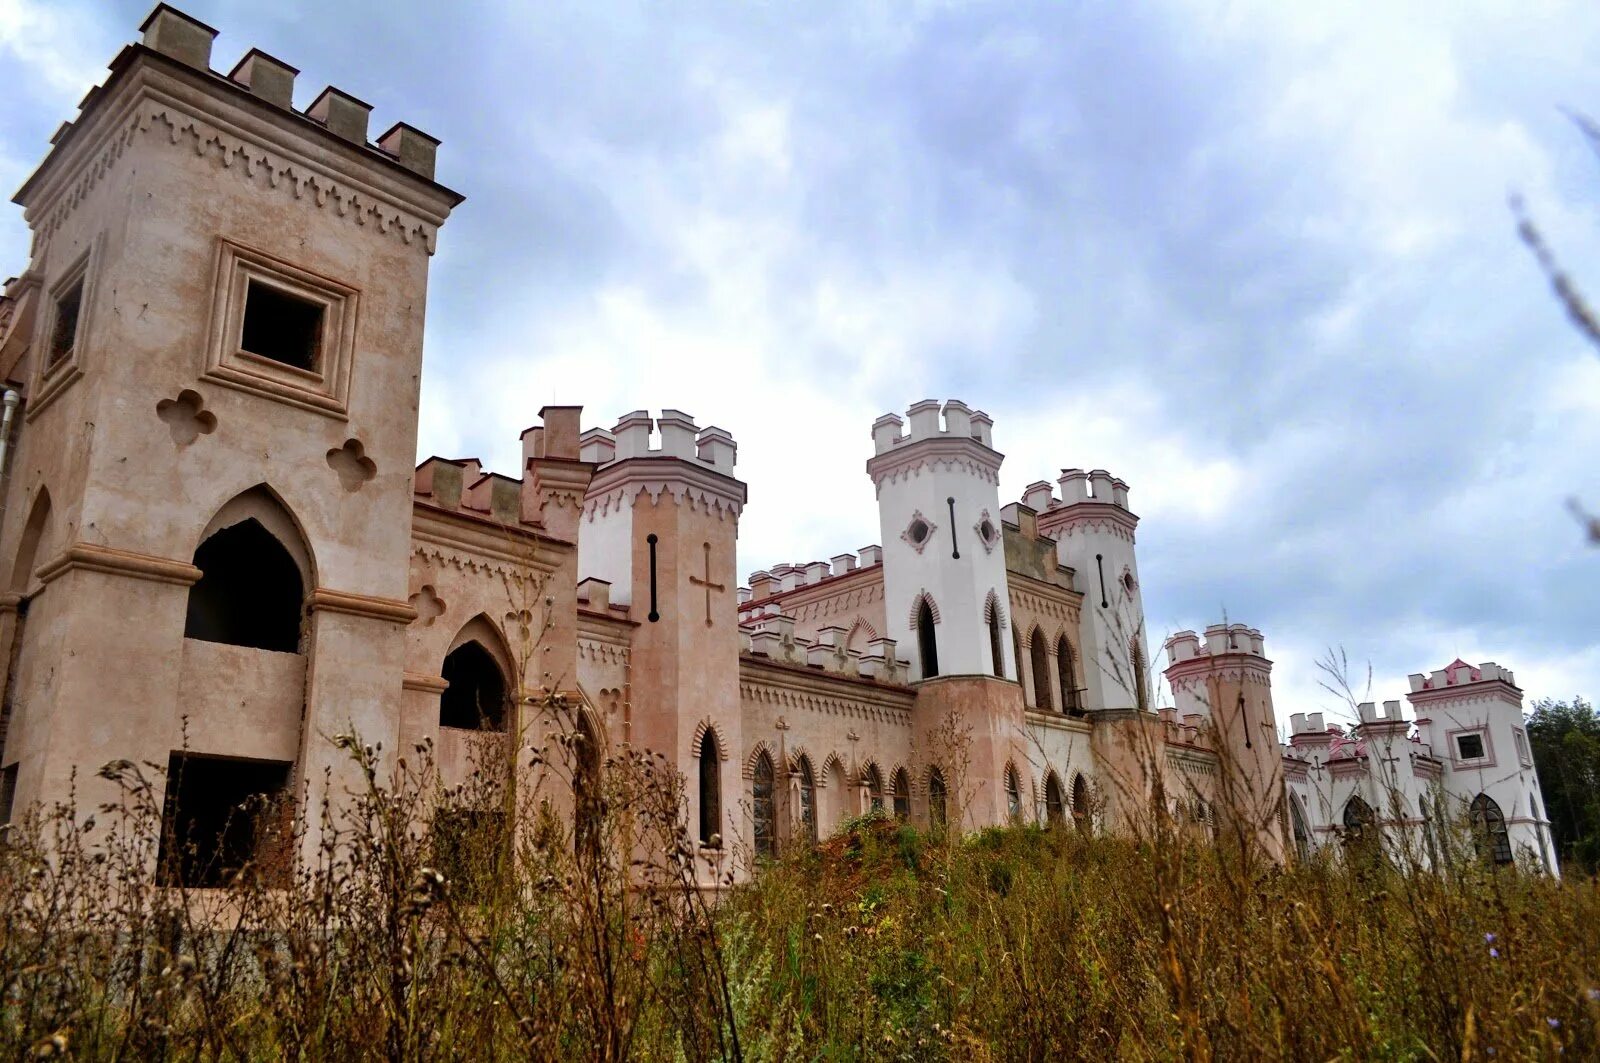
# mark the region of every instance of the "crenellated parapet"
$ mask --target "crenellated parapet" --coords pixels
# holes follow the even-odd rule
[[[610,429],[590,428],[579,436],[579,456],[596,467],[584,508],[589,521],[634,503],[642,494],[655,503],[665,494],[679,504],[708,510],[736,520],[746,500],[745,484],[733,477],[738,447],[730,432],[715,426],[698,427],[691,415],[675,409],[663,409],[659,417],[652,417],[648,411],[636,410],[625,415]]]
[[[1132,543],[1139,518],[1129,510],[1129,485],[1102,469],[1087,471],[1075,468],[1063,469],[1057,482],[1059,490],[1047,481],[1038,481],[1028,485],[1023,494],[1022,504],[1035,511],[1039,533],[1058,538],[1079,530],[1103,530]]]
[[[334,86],[326,86],[303,111],[292,105],[298,69],[253,47],[226,74],[210,66],[215,29],[165,4],[159,4],[141,26],[142,41],[123,50],[110,65],[111,77],[82,98],[77,119],[63,123],[52,138],[50,154],[18,193],[39,242],[46,242],[140,137],[209,157],[244,180],[311,203],[372,231],[393,234],[432,253],[439,225],[461,197],[433,183],[438,140],[400,120],[372,142],[368,138],[371,105]]]
[[[973,410],[961,401],[952,399],[942,404],[936,400],[924,400],[910,406],[904,419],[892,413],[878,418],[871,427],[875,454],[867,463],[867,471],[881,494],[884,485],[932,472],[953,471],[967,472],[990,484],[998,486],[998,471],[1004,457],[992,448],[992,420],[985,412]]]
[[[796,634],[794,618],[775,612],[746,621],[741,630],[741,648],[743,652],[779,663],[808,668],[843,677],[865,679],[893,685],[906,685],[909,681],[909,664],[898,657],[896,640],[889,638],[870,639],[865,653],[848,648],[849,631],[840,627],[823,627],[812,640]]]

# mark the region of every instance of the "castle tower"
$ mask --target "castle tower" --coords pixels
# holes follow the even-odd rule
[[[1004,781],[1011,771],[1019,794],[1032,793],[1022,696],[1007,609],[1009,598],[998,498],[998,470],[1004,457],[992,448],[990,417],[959,402],[926,400],[909,407],[906,421],[892,414],[879,418],[872,427],[875,453],[865,466],[877,490],[883,549],[883,580],[888,636],[895,639],[919,686],[913,722],[915,747],[937,758],[941,722],[954,713],[970,731],[968,788],[960,814],[969,828],[1001,823],[1014,815]]]
[[[874,456],[866,465],[877,492],[884,557],[885,605],[889,637],[895,638],[919,680],[941,675],[995,675],[992,641],[985,615],[991,598],[1003,604],[1008,600],[998,498],[998,470],[1004,457],[992,448],[990,417],[954,399],[941,404],[927,399],[908,409],[909,432],[901,434],[905,422],[891,413],[873,423]],[[1016,679],[1009,624],[1002,616],[1000,644],[1004,678]],[[919,615],[933,624],[919,626]]]
[[[19,804],[62,798],[76,768],[80,807],[91,807],[112,791],[94,772],[113,758],[188,766],[167,807],[198,816],[255,792],[307,796],[315,809],[329,768],[335,793],[347,787],[347,759],[326,737],[347,731],[393,752],[406,622],[411,488],[428,264],[438,229],[462,198],[432,180],[436,141],[401,122],[370,144],[368,104],[329,86],[303,112],[293,106],[295,69],[253,49],[227,75],[209,68],[214,30],[162,4],[144,22],[142,42],[125,48],[16,196],[34,236],[31,262],[11,294],[22,308],[0,354],[0,369],[26,396],[8,483],[0,561],[9,573],[6,632],[18,635],[6,680],[3,766]]]
[[[1515,685],[1513,672],[1489,661],[1474,667],[1458,658],[1441,670],[1409,675],[1410,700],[1422,740],[1430,745],[1443,766],[1442,784],[1450,818],[1468,815],[1486,836],[1486,855],[1499,863],[1531,861],[1533,866],[1559,872],[1551,844],[1549,822],[1540,796],[1539,782],[1525,728],[1522,707],[1522,691]]]
[[[737,446],[728,432],[716,427],[697,428],[691,416],[668,408],[653,420],[645,410],[626,414],[612,430],[590,429],[582,434],[581,458],[596,464],[579,527],[579,576],[609,582],[609,602],[628,605],[635,624],[628,733],[611,738],[664,754],[685,774],[689,799],[690,833],[708,842],[716,834],[727,853],[735,842],[749,843],[747,818],[739,807],[742,742],[738,677],[739,655],[735,555],[739,516],[746,499],[746,486],[733,476]],[[653,427],[659,434],[659,446],[651,447]]]
[[[1212,803],[1219,817],[1220,837],[1254,841],[1268,858],[1281,862],[1287,853],[1284,830],[1284,785],[1282,759],[1271,694],[1271,661],[1265,657],[1261,632],[1241,624],[1216,624],[1206,628],[1203,645],[1194,631],[1180,631],[1169,638],[1164,646],[1170,663],[1165,672],[1179,718],[1199,718],[1207,741],[1222,759]]]
[[[1086,704],[1091,710],[1151,710],[1152,657],[1148,648],[1135,549],[1136,516],[1128,509],[1128,485],[1103,470],[1064,469],[1059,481],[1062,496],[1056,500],[1047,481],[1030,484],[1022,502],[1036,511],[1039,533],[1057,539],[1060,562],[1076,571],[1084,597],[1081,638]]]

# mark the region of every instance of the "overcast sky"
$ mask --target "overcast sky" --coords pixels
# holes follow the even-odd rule
[[[1004,3],[995,5],[830,3],[302,4],[189,0],[184,9],[221,29],[212,64],[225,72],[252,45],[299,67],[298,106],[329,82],[375,105],[373,133],[403,119],[443,139],[437,176],[469,197],[444,229],[432,269],[419,455],[473,456],[515,474],[519,435],[546,402],[584,404],[586,425],[609,426],[628,409],[677,407],[734,433],[751,500],[741,526],[740,571],[819,558],[878,541],[876,506],[864,468],[872,419],[923,398],[960,398],[994,416],[1004,503],[1064,467],[1105,467],[1131,484],[1150,637],[1228,617],[1265,631],[1280,714],[1338,708],[1318,687],[1313,661],[1329,644],[1374,667],[1376,699],[1402,697],[1406,672],[1492,659],[1514,669],[1529,696],[1600,695],[1600,549],[1588,548],[1564,503],[1576,494],[1600,509],[1600,358],[1574,335],[1515,233],[1506,198],[1519,191],[1565,261],[1600,299],[1600,163],[1560,109],[1600,110],[1600,6],[1593,3],[1393,4]],[[150,4],[0,0],[0,182],[17,187]],[[28,246],[18,210],[0,219],[0,268],[21,270]]]

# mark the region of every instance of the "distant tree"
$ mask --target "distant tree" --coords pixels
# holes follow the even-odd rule
[[[1534,702],[1527,730],[1541,785],[1545,809],[1563,864],[1578,865],[1592,873],[1600,869],[1600,718],[1593,705],[1579,696],[1569,702],[1546,698]]]

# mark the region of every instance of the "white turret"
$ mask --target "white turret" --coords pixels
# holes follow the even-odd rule
[[[1059,480],[1061,498],[1056,498],[1048,482],[1030,484],[1024,495],[1025,504],[1036,510],[1039,533],[1057,539],[1060,563],[1075,569],[1078,589],[1084,594],[1081,638],[1088,706],[1092,709],[1147,708],[1152,705],[1149,674],[1153,663],[1144,629],[1144,616],[1135,550],[1135,531],[1139,519],[1128,509],[1128,485],[1103,470],[1064,469]]]
[[[909,432],[901,433],[907,423],[893,413],[877,419],[872,429],[876,455],[866,464],[877,490],[883,546],[885,604],[888,630],[911,663],[913,676],[994,674],[993,643],[987,621],[991,608],[998,613],[1000,649],[1005,677],[1016,678],[1009,625],[1006,574],[998,498],[998,471],[1004,457],[991,448],[992,419],[958,401],[924,400],[908,409]]]

